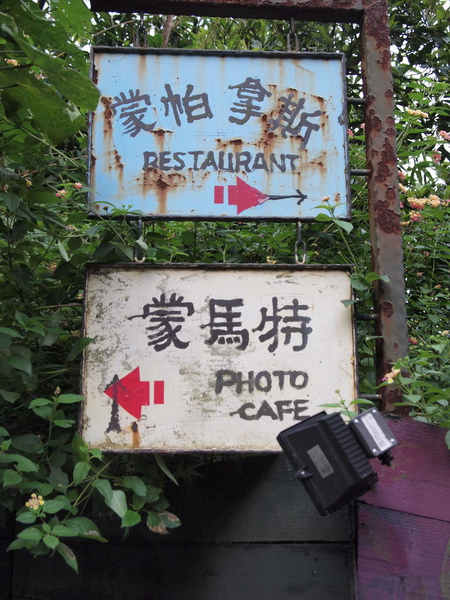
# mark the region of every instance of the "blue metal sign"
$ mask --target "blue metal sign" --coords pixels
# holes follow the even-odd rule
[[[341,54],[324,54],[185,51],[98,48],[93,50],[94,77],[102,95],[90,124],[90,213],[108,215],[119,209],[148,218],[184,219],[293,220],[312,219],[323,210],[324,198],[333,207],[335,216],[345,218],[349,216],[347,141],[347,123],[345,105],[344,61]]]

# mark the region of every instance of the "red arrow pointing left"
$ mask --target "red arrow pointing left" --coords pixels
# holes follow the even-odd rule
[[[142,406],[149,406],[150,398],[149,382],[144,381],[140,381],[140,370],[138,366],[137,368],[127,375],[114,383],[105,389],[105,393],[124,409],[137,419],[141,419],[142,410]]]

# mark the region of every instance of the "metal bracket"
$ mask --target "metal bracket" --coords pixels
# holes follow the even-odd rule
[[[144,17],[144,12],[140,12],[140,21],[135,33],[134,44],[135,47],[148,47],[148,43],[147,30],[145,26]]]
[[[295,37],[294,38],[294,51],[297,52],[299,51],[299,42],[297,34],[295,30],[295,21],[293,16],[291,16],[290,19],[290,29],[287,38],[287,47],[288,51],[292,51],[291,44],[291,36]]]
[[[306,253],[306,242],[302,238],[302,225],[300,221],[297,221],[296,226],[297,236],[294,247],[294,259],[296,264],[305,264],[307,256]],[[300,245],[302,248],[302,258],[300,261],[298,255]]]

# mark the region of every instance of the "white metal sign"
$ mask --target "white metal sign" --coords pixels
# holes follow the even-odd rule
[[[154,451],[280,451],[275,437],[281,430],[322,410],[321,404],[339,401],[338,390],[343,399],[352,400],[355,396],[354,334],[351,308],[340,302],[351,297],[349,274],[343,267],[329,270],[314,267],[265,265],[224,267],[201,265],[91,265],[88,272],[85,305],[85,335],[95,340],[85,350],[82,375],[85,400],[82,416],[82,436],[90,446],[117,451],[144,449]]]
[[[102,94],[98,107],[92,116],[90,131],[90,211],[99,214],[114,214],[115,209],[138,212],[146,217],[256,220],[261,219],[312,219],[323,210],[323,198],[328,198],[336,217],[349,217],[349,210],[346,112],[343,55],[324,54],[188,51],[98,48],[93,50],[93,66],[96,82]]]

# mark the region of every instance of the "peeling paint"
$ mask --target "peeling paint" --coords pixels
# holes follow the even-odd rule
[[[160,51],[153,49],[103,49],[93,50],[95,64],[100,73],[99,82],[103,94],[98,111],[92,120],[91,145],[99,161],[91,177],[92,198],[100,207],[129,205],[148,217],[211,218],[274,219],[312,218],[321,210],[316,208],[324,196],[340,196],[341,200],[336,216],[346,218],[349,213],[349,189],[347,176],[347,128],[343,119],[345,99],[343,59],[341,55],[297,55],[278,53],[230,52]],[[264,92],[259,100],[253,97],[251,111],[239,95],[255,64],[258,60],[258,84]],[[238,176],[262,201],[237,201],[231,190],[237,186]],[[196,191],[195,196],[186,196],[186,188]],[[212,81],[205,79],[205,72],[214,73]],[[190,93],[196,102],[189,104]],[[198,65],[193,76],[192,65]]]

